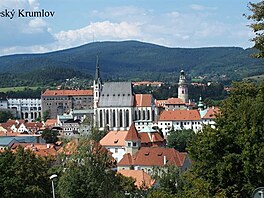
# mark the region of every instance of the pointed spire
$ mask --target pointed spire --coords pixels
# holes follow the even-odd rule
[[[99,64],[99,56],[97,55],[96,67],[95,80],[96,81],[98,82],[99,79],[101,81],[100,75]]]
[[[126,137],[125,136],[125,141],[136,141],[140,140],[140,138],[134,123],[132,123],[130,127]]]

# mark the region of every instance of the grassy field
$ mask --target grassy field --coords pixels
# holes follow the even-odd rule
[[[22,91],[26,88],[34,90],[35,90],[39,87],[7,87],[3,88],[0,88],[0,92],[4,92],[5,93],[9,91],[14,91],[14,92],[18,91]]]
[[[256,81],[260,81],[264,79],[264,74],[262,75],[258,75],[245,78],[243,79],[246,80],[251,80]]]

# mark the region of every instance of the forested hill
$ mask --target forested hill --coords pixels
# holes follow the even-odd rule
[[[222,47],[200,48],[171,48],[135,41],[125,41],[121,42],[96,42],[87,44],[79,47],[43,54],[28,54],[4,56],[0,57],[0,73],[10,72],[13,73],[28,72],[41,69],[58,67],[69,68],[89,74],[94,76],[96,60],[96,55],[99,54],[99,59],[102,76],[106,79],[136,79],[134,78],[153,80],[168,80],[175,77],[178,73],[180,69],[184,69],[189,74],[193,76],[198,75],[217,76],[226,75],[234,79],[240,79],[245,77],[264,73],[264,69],[263,60],[254,59],[249,56],[253,53],[253,49],[246,49],[235,47]]]

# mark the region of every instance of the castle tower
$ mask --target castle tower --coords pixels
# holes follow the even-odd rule
[[[95,77],[93,84],[93,88],[94,104],[94,126],[98,126],[98,125],[97,121],[98,123],[97,117],[98,119],[98,114],[97,109],[101,93],[102,89],[102,81],[100,76],[99,63],[99,59],[97,54],[96,70]]]
[[[183,102],[187,103],[189,99],[188,96],[188,87],[186,81],[185,74],[183,70],[181,70],[179,81],[178,86],[178,98],[182,99]]]
[[[138,150],[141,146],[141,140],[138,133],[134,123],[132,123],[130,127],[126,137],[125,138],[125,149],[126,153],[130,153],[133,156]]]

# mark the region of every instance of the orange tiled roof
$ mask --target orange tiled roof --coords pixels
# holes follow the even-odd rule
[[[135,94],[135,106],[138,107],[150,107],[152,104],[152,95],[150,94]]]
[[[136,124],[132,123],[127,134],[125,138],[126,141],[136,141],[140,140],[140,138],[136,128],[135,129],[135,125]]]
[[[43,96],[80,96],[93,95],[93,90],[51,90],[47,89],[42,95]]]
[[[126,177],[133,177],[131,178],[135,179],[135,184],[138,188],[142,188],[143,187],[148,189],[148,188],[152,187],[155,182],[156,181],[152,179],[151,176],[144,171],[142,170],[119,170],[118,173],[119,173]]]
[[[25,124],[26,128],[39,128],[43,127],[43,123],[39,122],[28,122],[26,123]]]
[[[138,150],[134,156],[132,156],[129,154],[124,155],[120,162],[119,161],[118,166],[132,166],[130,165],[139,166],[159,166],[170,165],[174,165],[178,167],[182,167],[184,163],[187,153],[181,152],[178,151],[172,148],[154,147],[143,147]]]
[[[160,116],[159,121],[163,121],[176,120],[201,120],[201,118],[198,110],[169,110],[167,111],[163,111]]]
[[[45,123],[46,126],[55,126],[57,123],[57,119],[47,119]]]
[[[112,131],[108,132],[100,141],[100,144],[103,146],[125,146],[125,138],[127,135],[128,131]]]
[[[168,98],[165,102],[165,104],[185,104],[185,103],[182,99],[178,98]]]
[[[216,118],[216,115],[220,113],[220,109],[217,107],[214,108],[210,107],[207,112],[203,118],[204,119],[209,119]]]
[[[50,156],[55,157],[57,156],[57,152],[54,146],[55,145],[49,144],[45,144],[35,143],[33,144],[26,144],[28,145],[24,146],[24,150],[30,150],[37,155],[42,157],[46,157]]]

